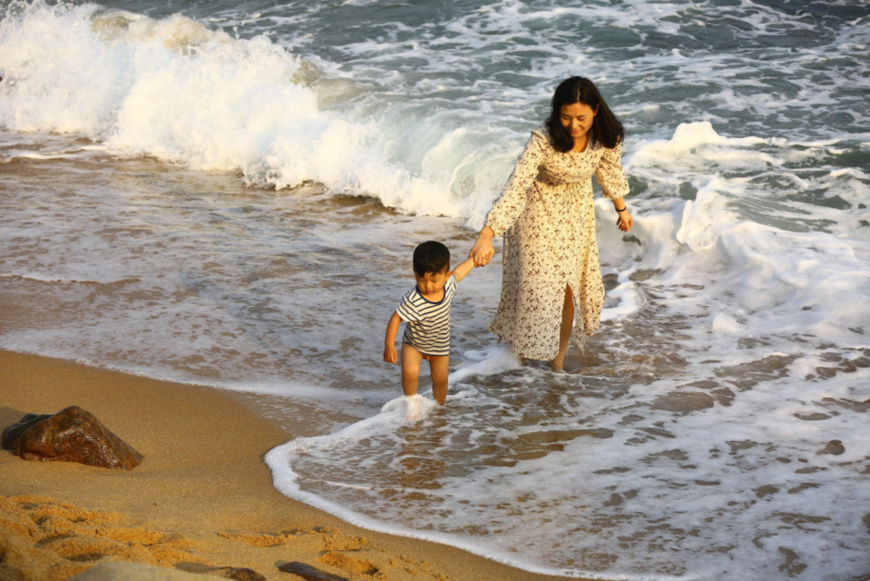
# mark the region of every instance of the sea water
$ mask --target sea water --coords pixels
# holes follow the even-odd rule
[[[861,579],[870,573],[870,209],[870,57],[870,9],[862,1],[712,0],[707,2],[506,0],[466,2],[140,0],[129,2],[2,2],[0,43],[0,291],[4,305],[0,348],[60,357],[139,374],[269,395],[264,414],[290,426],[303,414],[301,435],[266,456],[278,490],[366,527],[447,543],[536,572],[610,579]],[[595,213],[607,296],[600,330],[566,361],[573,374],[555,375],[543,364],[522,365],[485,329],[499,299],[500,257],[462,281],[455,306],[450,397],[442,409],[430,397],[400,398],[398,369],[380,361],[386,321],[411,283],[410,254],[420,240],[440,239],[463,258],[559,80],[577,74],[592,78],[626,126],[624,159],[635,226],[628,235],[617,231],[611,203],[598,199]]]

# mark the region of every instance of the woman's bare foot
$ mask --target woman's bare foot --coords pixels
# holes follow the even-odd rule
[[[561,349],[554,359],[550,362],[550,366],[553,372],[558,373],[565,373],[564,366],[567,348],[564,353]]]
[[[550,362],[550,364],[551,370],[555,373],[567,373],[567,372],[564,368],[562,363],[557,362],[557,360],[554,360]]]

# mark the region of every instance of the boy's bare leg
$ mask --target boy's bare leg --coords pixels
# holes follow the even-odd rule
[[[423,355],[418,350],[403,342],[402,344],[401,357],[402,379],[402,388],[405,396],[412,396],[418,394],[418,382]]]
[[[564,372],[564,363],[573,327],[574,317],[574,308],[573,299],[570,287],[566,285],[565,296],[562,314],[562,319],[560,331],[560,338],[559,351],[556,357],[552,360],[551,365],[552,370],[556,372]]]
[[[449,356],[429,356],[430,371],[433,383],[433,394],[435,399],[440,405],[444,405],[446,400],[448,389],[449,361]]]

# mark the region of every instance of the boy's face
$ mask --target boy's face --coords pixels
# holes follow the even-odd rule
[[[417,284],[418,291],[424,296],[440,294],[444,287],[449,277],[449,269],[445,268],[442,272],[436,273],[431,272],[422,274],[414,273]]]

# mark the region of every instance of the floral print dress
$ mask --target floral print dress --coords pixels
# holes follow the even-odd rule
[[[496,235],[504,235],[504,253],[501,297],[497,312],[489,327],[500,339],[509,342],[517,355],[528,359],[551,360],[558,354],[562,313],[566,287],[570,287],[575,307],[574,338],[582,350],[585,337],[598,330],[604,299],[604,288],[599,262],[591,178],[594,174],[605,196],[610,199],[624,197],[630,190],[622,168],[620,146],[611,149],[591,142],[583,152],[557,152],[550,143],[544,128],[534,130],[503,191],[487,216],[486,223]]]

